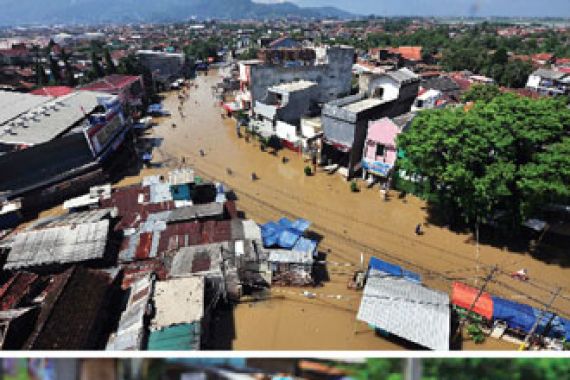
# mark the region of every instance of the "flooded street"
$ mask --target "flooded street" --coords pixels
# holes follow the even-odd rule
[[[194,167],[201,176],[226,183],[238,195],[238,209],[243,210],[246,217],[261,223],[283,217],[304,218],[312,222],[311,230],[322,236],[320,251],[327,253],[327,270],[329,279],[323,287],[305,289],[273,287],[271,300],[241,304],[234,310],[235,337],[231,348],[239,350],[395,350],[407,348],[400,343],[379,337],[366,325],[355,320],[361,293],[347,288],[347,282],[359,265],[361,252],[367,261],[373,255],[421,274],[425,285],[450,293],[452,281],[457,280],[473,285],[482,283],[476,279],[486,276],[492,265],[499,264],[499,273],[489,284],[487,290],[496,295],[533,305],[549,299],[555,286],[562,287],[561,295],[554,304],[554,311],[570,317],[570,271],[564,267],[539,261],[527,254],[516,253],[481,244],[479,258],[471,235],[454,233],[435,225],[427,225],[423,236],[414,235],[415,224],[427,222],[425,202],[410,196],[402,200],[393,192],[389,201],[382,201],[377,187],[368,190],[360,180],[361,192],[352,193],[347,182],[337,174],[329,175],[319,171],[316,176],[307,177],[302,170],[306,164],[300,156],[288,150],[279,151],[277,156],[261,151],[257,142],[248,143],[236,136],[234,120],[222,119],[211,89],[219,79],[213,71],[209,76],[200,76],[194,81],[199,87],[190,89],[190,96],[183,106],[186,118],[182,119],[177,112],[179,101],[175,92],[169,94],[164,102],[164,107],[172,112],[172,118],[164,119],[150,136],[162,138],[161,146],[154,151],[154,162],[166,164],[162,168],[142,171],[141,176],[153,172],[165,172],[185,160],[186,165]],[[513,345],[488,338],[481,346],[466,341],[464,349],[517,349]],[[531,283],[517,282],[507,274],[526,267],[531,277]],[[318,297],[310,299],[302,295],[304,290],[316,293]],[[118,185],[137,182],[137,178],[129,177]],[[256,181],[251,180],[252,171],[260,178]],[[286,163],[281,162],[284,156],[290,160]],[[200,148],[206,153],[202,158]]]

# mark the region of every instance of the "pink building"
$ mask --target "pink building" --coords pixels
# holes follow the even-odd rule
[[[401,131],[398,125],[389,118],[385,117],[384,118],[369,122],[369,124],[363,152],[362,164],[363,170],[363,177],[366,178],[368,174],[386,177],[390,172],[397,158],[396,137]]]

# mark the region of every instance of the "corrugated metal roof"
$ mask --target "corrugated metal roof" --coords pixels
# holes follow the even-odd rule
[[[222,254],[222,250],[230,251],[229,243],[218,243],[187,247],[180,248],[174,257],[172,263],[170,273],[171,276],[185,276],[202,272],[221,272]]]
[[[213,203],[201,204],[183,207],[174,209],[169,212],[166,217],[168,222],[173,222],[197,219],[208,217],[219,216],[223,215],[224,209],[223,204],[214,202]]]
[[[312,252],[306,251],[305,252],[288,250],[282,249],[272,249],[267,251],[269,252],[268,262],[275,263],[305,264],[310,265],[313,263],[313,256]]]
[[[261,233],[261,229],[257,223],[256,223],[252,220],[243,220],[242,222],[244,238],[246,239],[253,240],[261,241],[262,239]]]
[[[201,331],[199,322],[195,322],[193,323],[186,323],[174,326],[164,328],[155,331],[151,331],[148,343],[148,350],[155,351],[188,350],[200,350],[200,337]]]
[[[129,297],[126,307],[121,316],[116,333],[111,336],[107,344],[106,350],[139,350],[143,348],[142,344],[145,328],[144,318],[150,300],[152,296],[154,282],[151,275],[147,275],[135,281],[131,286]]]
[[[204,309],[204,279],[200,277],[189,277],[185,278],[179,278],[156,282],[155,286],[154,301],[156,312],[155,316],[151,323],[151,330],[155,330],[177,324],[194,322],[202,320]]]
[[[0,126],[15,118],[21,114],[26,112],[44,103],[51,101],[52,97],[34,95],[5,91],[0,91]]]
[[[33,231],[23,232],[15,236],[4,268],[9,270],[54,263],[69,263],[102,258],[105,252],[109,227],[109,220],[102,220],[94,223],[85,223],[77,225],[68,225]]]
[[[179,168],[181,169],[176,169],[169,172],[168,177],[168,182],[172,185],[188,184],[194,182],[194,170],[191,168]]]
[[[2,287],[0,290],[0,310],[5,311],[17,307],[20,302],[26,297],[27,297],[33,285],[38,278],[37,274],[26,272],[18,272],[11,277]]]
[[[72,212],[58,216],[41,219],[30,226],[30,229],[40,229],[81,224],[86,223],[92,223],[97,222],[109,216],[117,215],[117,208],[104,208],[91,211],[81,212]]]
[[[449,351],[450,323],[450,313],[449,298],[447,294],[427,288],[401,278],[383,276],[381,272],[371,269],[357,315],[357,319],[410,341],[434,350]]]
[[[158,203],[163,202],[172,201],[172,195],[170,190],[170,186],[168,183],[158,182],[159,183],[154,183],[150,185],[150,203]]]
[[[42,104],[7,124],[3,125],[10,127],[10,133],[0,130],[0,141],[10,144],[25,144],[34,145],[49,141],[71,128],[76,124],[86,117],[84,111],[88,113],[92,111],[98,104],[98,98],[103,97],[109,98],[108,94],[86,91],[84,92],[76,92],[53,100]]]

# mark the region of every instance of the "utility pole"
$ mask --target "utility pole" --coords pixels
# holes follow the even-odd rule
[[[486,277],[478,293],[471,304],[466,314],[461,320],[459,324],[455,333],[454,340],[459,336],[467,318],[474,308],[477,302],[480,298],[484,292],[488,284],[492,279],[498,270],[498,266],[496,264],[490,272]]]
[[[552,305],[558,296],[562,288],[557,287],[554,292],[549,302],[545,307],[540,313],[532,327],[530,331],[526,336],[524,341],[519,347],[519,351],[527,349],[529,344],[530,340],[534,334],[538,327],[544,315]]]
[[[422,376],[422,365],[421,358],[406,358],[405,361],[404,380],[421,380]]]

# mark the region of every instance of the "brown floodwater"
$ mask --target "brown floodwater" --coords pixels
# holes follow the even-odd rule
[[[378,188],[369,189],[360,181],[361,192],[352,193],[347,182],[337,174],[331,175],[322,172],[310,177],[304,175],[303,169],[306,164],[298,154],[283,149],[276,155],[260,151],[258,143],[237,138],[233,119],[222,119],[220,108],[211,89],[220,78],[212,72],[207,76],[200,76],[194,81],[199,87],[191,89],[189,98],[183,106],[186,118],[182,119],[177,111],[179,101],[175,92],[168,94],[163,105],[172,112],[172,118],[162,119],[151,135],[163,138],[162,145],[155,150],[154,162],[166,164],[163,168],[143,171],[140,175],[166,171],[180,164],[182,158],[206,178],[222,181],[231,187],[238,195],[238,208],[244,211],[247,217],[261,223],[285,216],[291,218],[301,217],[312,221],[311,229],[322,236],[320,250],[328,253],[328,273],[330,280],[321,287],[307,290],[320,294],[316,299],[304,297],[300,288],[273,288],[271,300],[239,304],[234,313],[235,335],[231,348],[239,350],[396,350],[408,348],[400,343],[379,337],[364,324],[355,320],[362,292],[347,289],[347,281],[359,264],[362,253],[366,261],[373,255],[420,273],[425,284],[449,293],[453,279],[479,286],[491,266],[497,264],[500,270],[487,289],[494,294],[533,305],[550,299],[550,292],[557,286],[563,287],[553,309],[570,316],[570,270],[555,264],[548,264],[525,253],[515,253],[505,249],[482,244],[478,255],[471,234],[455,233],[443,227],[427,223],[423,237],[414,235],[415,224],[427,222],[426,204],[421,200],[410,195],[403,200],[393,193],[388,201],[381,200]],[[516,349],[512,344],[488,338],[484,344],[478,346],[466,340],[463,349],[505,350]],[[531,284],[511,279],[508,274],[523,267],[529,270]],[[140,178],[130,177],[119,184],[138,182]],[[256,173],[260,180],[251,181],[251,172]],[[281,162],[283,155],[290,160],[286,163]],[[206,153],[203,157],[199,154],[200,148]]]

